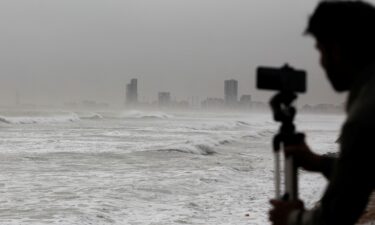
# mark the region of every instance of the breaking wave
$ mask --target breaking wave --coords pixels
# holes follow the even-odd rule
[[[199,145],[191,148],[180,148],[182,149],[177,148],[165,149],[159,150],[157,151],[164,152],[175,152],[186,153],[202,155],[212,155],[217,153],[217,152],[213,150],[210,146],[203,145]]]
[[[247,122],[241,121],[236,121],[236,125],[239,126],[251,126],[251,124]]]
[[[5,118],[1,116],[0,117],[0,122],[8,124],[12,123]]]
[[[231,143],[235,139],[230,139],[229,137],[228,139],[216,140],[209,139],[203,140],[190,140],[185,142],[181,144],[174,144],[174,146],[169,148],[161,149],[160,149],[156,151],[163,152],[175,152],[193,154],[209,156],[207,155],[213,155],[218,153],[216,149],[220,146],[225,145]]]
[[[0,114],[0,122],[8,124],[41,124],[56,123],[73,122],[78,121],[80,120],[79,116],[73,113],[67,113],[69,114],[51,115],[44,115],[46,116],[38,115],[34,115],[26,116],[28,115],[18,116],[1,116]]]
[[[103,119],[104,117],[104,116],[98,113],[86,113],[82,114],[79,114],[79,118],[81,119],[90,120],[96,120]]]
[[[122,118],[137,119],[168,119],[173,118],[173,116],[169,114],[162,112],[151,112],[133,111],[128,111],[130,112],[126,112],[121,115]]]
[[[215,123],[204,123],[197,125],[191,126],[187,126],[184,128],[188,130],[199,131],[223,131],[236,130],[239,128],[246,129],[246,130],[252,127],[252,124],[242,121],[229,121],[231,122]]]
[[[270,128],[268,129],[258,130],[254,130],[248,131],[246,135],[245,135],[240,138],[246,139],[250,139],[267,138],[272,138],[277,132],[277,130]]]
[[[0,113],[0,123],[7,124],[42,124],[53,123],[76,122],[82,120],[90,120],[113,119],[169,119],[174,117],[169,114],[161,112],[153,112],[131,111],[119,113],[111,113],[83,112],[40,112],[26,111],[24,112],[6,112]]]

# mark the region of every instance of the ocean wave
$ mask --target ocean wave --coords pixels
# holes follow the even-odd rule
[[[277,130],[265,129],[267,130],[259,131],[258,134],[261,138],[262,137],[270,137],[276,134]]]
[[[87,113],[85,114],[79,114],[79,118],[81,119],[90,120],[99,120],[104,118],[104,116],[98,113]]]
[[[189,130],[200,131],[225,131],[241,129],[247,129],[253,126],[252,125],[252,124],[242,121],[230,121],[232,122],[214,123],[203,123],[198,125],[192,126],[190,126],[184,127]]]
[[[7,118],[0,116],[0,122],[3,123],[9,124],[12,123],[8,120],[7,119]]]
[[[241,121],[236,121],[236,125],[239,126],[251,126],[251,124],[247,122]]]
[[[150,112],[134,111],[130,111],[128,112],[122,113],[121,118],[138,119],[168,119],[173,118],[173,116],[169,114],[162,112]]]
[[[217,153],[211,146],[203,145],[196,145],[198,146],[193,146],[185,148],[175,148],[165,149],[157,150],[160,152],[173,152],[186,153],[202,155],[212,155]]]
[[[204,148],[203,152],[198,149],[184,149],[172,148],[170,149],[162,149],[157,151],[162,152],[171,152],[188,153],[192,154],[207,155],[212,155],[216,153],[215,151],[209,148]],[[210,151],[207,151],[208,150]]]
[[[251,138],[249,139],[256,138],[254,139],[261,138],[270,138],[274,135],[276,134],[277,130],[273,129],[265,129],[261,130],[252,130],[248,132],[249,133],[241,137],[242,138],[246,139]]]
[[[80,119],[78,115],[73,113],[72,113],[67,114],[53,115],[39,116],[1,116],[0,114],[0,122],[8,124],[40,124],[53,123],[57,123],[72,122],[79,121]]]
[[[164,149],[160,149],[156,151],[163,152],[176,152],[194,154],[207,156],[208,155],[212,155],[217,154],[217,153],[216,149],[220,146],[228,144],[233,142],[233,139],[229,138],[225,139],[217,140],[210,139],[202,140],[187,141],[181,144],[177,144],[172,147],[168,147]]]
[[[163,112],[155,112],[129,111],[120,113],[116,112],[101,113],[93,112],[60,112],[28,111],[22,111],[18,112],[4,112],[0,114],[0,123],[5,124],[26,124],[53,123],[74,122],[82,120],[86,120],[119,119],[167,119],[174,118],[173,115],[168,114]]]

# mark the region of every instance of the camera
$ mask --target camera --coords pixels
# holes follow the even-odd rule
[[[257,88],[265,90],[274,90],[284,92],[293,92],[306,93],[306,72],[303,70],[299,70],[292,68],[287,64],[280,68],[264,67],[257,67]]]

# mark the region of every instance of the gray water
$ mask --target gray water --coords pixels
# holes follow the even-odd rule
[[[5,111],[0,113],[0,224],[36,224],[83,225],[122,224],[206,224],[248,224],[267,224],[268,200],[274,196],[273,179],[273,159],[270,142],[279,127],[272,120],[270,115],[242,113],[231,114],[215,113],[176,113],[131,111],[127,112],[37,112],[33,111],[15,112]],[[308,134],[308,142],[316,152],[322,153],[338,151],[336,141],[344,117],[340,115],[301,115],[297,120],[298,127]],[[301,172],[301,196],[310,207],[318,200],[322,193],[326,182],[321,176],[308,174]]]

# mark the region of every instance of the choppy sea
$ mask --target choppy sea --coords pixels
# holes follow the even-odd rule
[[[181,112],[175,113],[135,111],[78,112],[56,111],[17,111],[5,110],[0,112],[0,224],[5,225],[105,225],[109,224],[122,225],[159,225],[180,224],[225,225],[232,224],[255,225],[268,224],[269,199],[274,196],[273,173],[273,156],[270,143],[279,126],[268,113],[233,113]],[[297,128],[307,134],[307,141],[317,153],[336,152],[338,147],[336,141],[345,115],[315,115],[301,114],[296,120]],[[326,182],[322,176],[301,171],[300,176],[300,187],[301,197],[308,207],[312,207],[322,195]]]

